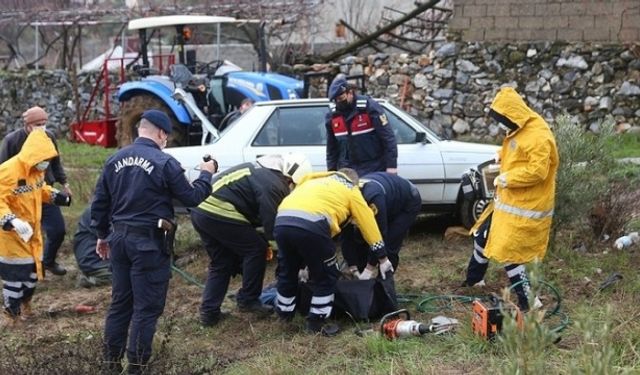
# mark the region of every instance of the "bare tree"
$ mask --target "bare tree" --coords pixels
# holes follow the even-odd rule
[[[0,12],[0,39],[6,43],[14,61],[25,60],[20,51],[18,40],[21,35],[10,32],[10,27],[3,27],[8,21],[25,29],[35,20],[49,25],[46,32],[40,31],[43,55],[53,53],[58,54],[58,67],[67,67],[77,60],[78,46],[81,31],[78,26],[83,22],[117,18],[126,20],[146,16],[177,14],[193,14],[224,15],[244,19],[256,19],[265,21],[265,29],[268,39],[273,41],[268,58],[270,65],[274,67],[293,60],[298,56],[308,51],[303,39],[295,37],[300,30],[311,30],[315,13],[323,0],[191,0],[125,0],[109,0],[2,0],[4,11]],[[252,43],[258,52],[260,41],[255,28],[245,27],[246,31],[243,40]]]

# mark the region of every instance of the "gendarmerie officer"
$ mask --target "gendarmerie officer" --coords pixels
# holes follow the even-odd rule
[[[328,171],[334,171],[344,168],[352,168],[360,175],[378,171],[397,173],[397,143],[392,129],[382,107],[370,97],[357,95],[353,86],[349,84],[344,78],[338,77],[332,83],[329,90],[330,108],[326,123],[327,135],[326,159]]]
[[[150,358],[157,321],[164,309],[170,274],[170,255],[164,242],[164,233],[157,229],[159,219],[173,220],[174,214],[172,199],[179,199],[186,207],[196,206],[211,193],[211,181],[215,168],[214,161],[202,163],[200,176],[191,185],[186,178],[183,170],[177,160],[162,151],[172,130],[170,118],[160,110],[148,110],[143,113],[138,129],[139,136],[132,144],[121,149],[106,161],[103,172],[98,181],[91,209],[92,224],[98,235],[96,250],[103,258],[110,257],[112,266],[112,301],[105,322],[105,342],[104,355],[108,367],[116,371],[122,371],[121,361],[126,349],[129,363],[129,373],[141,373]],[[113,230],[109,233],[110,222]],[[128,347],[126,340],[129,331]]]

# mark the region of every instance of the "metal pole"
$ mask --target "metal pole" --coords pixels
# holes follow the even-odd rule
[[[267,63],[266,42],[266,32],[265,28],[267,23],[263,21],[260,23],[259,30],[259,60],[260,72],[267,72]]]
[[[39,28],[37,23],[35,26],[35,69],[38,70],[39,68]]]
[[[149,68],[149,64],[148,53],[146,35],[146,29],[141,29],[139,30],[140,50],[140,54],[142,55],[143,63],[144,68]]]
[[[220,23],[218,23],[217,26],[217,32],[216,49],[216,60],[220,60]]]
[[[122,28],[121,31],[121,42],[122,54],[123,62],[126,52],[125,33],[125,28]]]

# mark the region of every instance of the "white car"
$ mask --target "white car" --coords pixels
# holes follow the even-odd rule
[[[300,99],[259,102],[223,131],[219,138],[206,145],[168,148],[164,151],[175,157],[185,169],[190,180],[194,180],[199,174],[197,168],[205,154],[211,154],[218,162],[221,171],[240,163],[254,161],[258,156],[296,151],[305,153],[316,171],[326,170],[326,138],[325,117],[329,110],[327,99]],[[494,157],[497,147],[490,145],[443,140],[413,117],[384,100],[378,100],[384,109],[390,124],[394,131],[398,145],[398,174],[412,181],[418,188],[422,197],[423,209],[427,212],[448,212],[459,215],[465,225],[473,223],[484,207],[485,202],[481,200],[465,201],[461,192],[461,177],[464,172]]]

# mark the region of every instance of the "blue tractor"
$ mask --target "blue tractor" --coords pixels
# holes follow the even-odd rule
[[[203,144],[210,141],[210,137],[219,138],[219,131],[225,124],[225,118],[237,108],[243,100],[249,99],[255,102],[268,100],[300,98],[303,92],[303,81],[275,73],[243,71],[227,61],[219,60],[200,62],[195,59],[193,54],[185,53],[184,46],[190,32],[188,25],[201,24],[217,24],[226,23],[247,22],[228,17],[177,15],[171,16],[149,17],[130,21],[128,27],[139,32],[141,63],[132,67],[142,78],[137,81],[124,82],[119,89],[120,113],[116,125],[116,135],[118,147],[131,143],[137,135],[136,126],[144,109],[155,108],[165,111],[173,122],[173,132],[169,141],[169,146],[181,146]],[[179,61],[176,65],[174,54],[153,56],[149,59],[147,33],[148,29],[173,26],[176,30],[175,42]],[[261,57],[264,60],[264,42],[262,42]],[[259,64],[264,68],[266,63]]]

